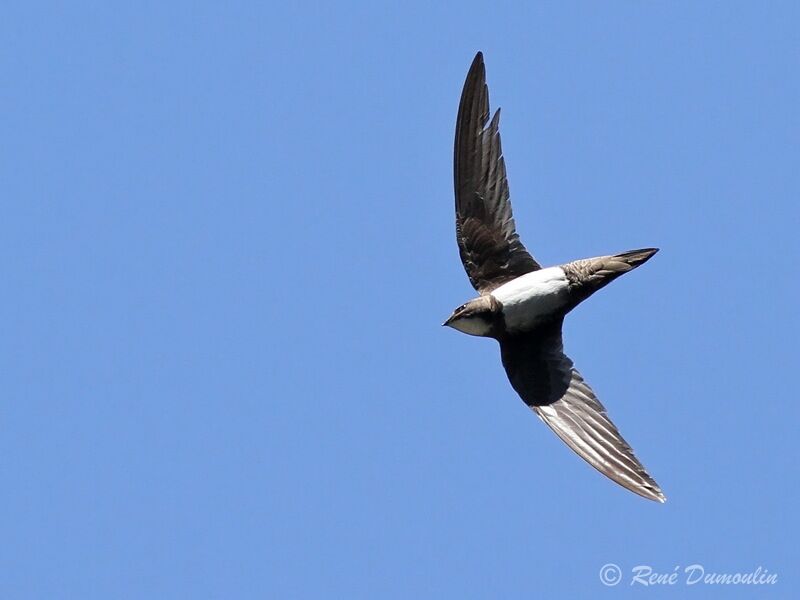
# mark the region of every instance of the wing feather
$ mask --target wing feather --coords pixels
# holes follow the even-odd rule
[[[664,502],[666,498],[657,483],[647,472],[608,416],[605,408],[563,351],[560,321],[539,331],[501,340],[502,360],[513,387],[538,416],[573,450],[596,469],[625,488],[648,499]]]
[[[489,100],[482,54],[478,52],[473,62],[464,85],[457,118],[454,155],[454,176],[457,240],[461,259],[472,285],[483,295],[506,282],[540,267],[521,242],[516,231],[509,196],[509,191],[499,132],[499,108],[489,123]]]

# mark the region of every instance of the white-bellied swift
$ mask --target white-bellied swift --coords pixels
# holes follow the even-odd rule
[[[521,243],[515,229],[499,133],[499,109],[489,121],[489,104],[483,57],[479,51],[472,63],[462,93],[456,125],[454,167],[456,230],[459,253],[470,281],[481,295],[457,308],[444,324],[467,334],[497,339],[500,344],[502,362],[513,387],[527,405],[570,447],[596,469],[622,486],[648,499],[664,502],[665,497],[606,414],[606,410],[562,350],[562,323],[566,314],[595,292],[623,274],[643,264],[658,251],[654,247],[576,261],[543,269]]]

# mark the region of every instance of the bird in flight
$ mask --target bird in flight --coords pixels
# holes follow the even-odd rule
[[[563,351],[562,326],[565,315],[595,292],[620,276],[643,264],[657,252],[656,248],[639,249],[617,254],[579,260],[543,269],[521,242],[515,229],[499,132],[499,109],[489,118],[489,103],[483,56],[479,51],[472,63],[463,88],[457,118],[454,155],[456,234],[460,257],[470,281],[480,296],[458,307],[443,324],[470,335],[494,338],[500,343],[502,363],[512,386],[526,404],[574,451],[604,475],[638,495],[660,502],[667,500],[657,483],[646,471],[608,416],[603,405]]]

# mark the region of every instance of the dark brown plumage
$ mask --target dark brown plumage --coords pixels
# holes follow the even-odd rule
[[[502,362],[513,387],[523,400],[566,444],[596,469],[624,487],[647,499],[664,502],[665,498],[659,486],[647,472],[607,414],[594,392],[575,368],[571,359],[564,354],[561,329],[563,319],[558,319],[526,335],[510,336],[500,340]]]
[[[509,199],[509,191],[499,132],[499,108],[487,127],[489,115],[489,101],[483,57],[480,51],[474,59],[463,88],[456,126],[454,158],[454,172],[456,223],[456,233],[460,256],[473,287],[483,294],[506,282],[540,267],[522,244],[516,232]]]
[[[513,388],[528,406],[574,451],[600,472],[626,488],[648,499],[664,502],[665,498],[658,485],[649,475],[607,415],[605,409],[563,350],[562,325],[565,315],[588,297],[612,281],[649,260],[658,250],[651,248],[574,261],[543,270],[521,243],[515,229],[499,133],[499,109],[490,122],[488,93],[482,54],[478,52],[471,66],[462,92],[456,127],[454,169],[457,241],[462,262],[472,284],[481,295],[456,309],[445,324],[472,335],[495,338],[500,342],[502,362]]]
[[[571,303],[565,307],[564,314],[576,306],[591,295],[617,278],[643,264],[658,252],[658,248],[645,248],[608,256],[572,261],[561,266],[570,284]]]

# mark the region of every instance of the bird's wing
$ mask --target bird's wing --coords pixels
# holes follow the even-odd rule
[[[509,196],[509,191],[498,126],[500,113],[499,108],[488,125],[489,113],[488,89],[485,80],[485,68],[481,52],[474,59],[466,79],[460,102],[455,133],[454,168],[456,231],[460,256],[473,287],[483,294],[521,275],[539,269],[539,265],[521,243],[515,228]]]
[[[646,498],[661,502],[666,500],[659,486],[647,472],[607,415],[606,410],[563,351],[560,320],[532,333],[501,340],[502,361],[512,385],[519,395],[554,432],[570,447],[597,470],[627,489]]]

